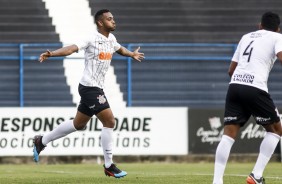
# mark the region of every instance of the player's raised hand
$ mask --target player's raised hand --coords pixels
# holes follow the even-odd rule
[[[132,58],[140,62],[145,58],[144,55],[144,53],[141,53],[139,52],[140,48],[139,46],[136,50],[134,50]]]
[[[39,58],[39,61],[42,62],[52,56],[52,55],[51,51],[47,50],[47,51],[41,54]]]

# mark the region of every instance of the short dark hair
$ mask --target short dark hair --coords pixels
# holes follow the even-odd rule
[[[97,11],[95,15],[95,20],[96,24],[97,22],[101,17],[104,13],[107,13],[111,11],[107,9],[102,9],[98,11]]]
[[[267,12],[263,14],[261,20],[261,24],[263,28],[263,29],[271,31],[277,31],[278,27],[279,29],[280,22],[280,18],[278,14],[271,12]]]

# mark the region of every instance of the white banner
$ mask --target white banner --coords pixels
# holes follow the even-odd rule
[[[113,109],[116,120],[114,143],[114,155],[184,155],[188,154],[188,113],[187,108],[149,108],[135,108]],[[43,135],[50,131],[66,120],[73,118],[76,113],[76,108],[0,108],[0,156],[32,156],[33,140],[34,135]],[[100,139],[100,133],[102,125],[94,115],[93,118],[88,122],[86,130],[82,131],[77,131],[55,141],[49,143],[41,155],[102,155]]]

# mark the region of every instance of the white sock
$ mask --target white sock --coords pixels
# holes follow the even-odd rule
[[[68,120],[62,123],[50,132],[46,134],[43,135],[42,141],[43,145],[47,145],[50,142],[54,140],[58,139],[67,135],[75,131],[76,131],[75,126],[74,128],[73,120]]]
[[[261,178],[263,174],[263,172],[273,153],[280,139],[280,136],[276,134],[269,132],[267,132],[260,146],[260,152],[257,160],[252,172],[257,179]]]
[[[215,158],[214,173],[213,184],[222,184],[223,182],[223,177],[225,169],[229,156],[231,148],[234,142],[234,139],[228,136],[224,135],[223,135],[221,140],[217,148]]]
[[[113,162],[112,158],[113,156],[112,152],[113,144],[113,128],[111,128],[103,127],[102,130],[101,135],[101,139],[102,147],[104,155],[105,165],[106,168],[110,167]]]

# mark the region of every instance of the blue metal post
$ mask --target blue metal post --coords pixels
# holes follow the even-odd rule
[[[132,106],[132,65],[131,67],[132,62],[131,64],[132,60],[131,57],[128,57],[127,62],[127,106],[130,107]],[[131,45],[129,44],[127,48],[129,49],[127,50],[131,50]]]
[[[20,84],[19,88],[20,102],[20,107],[23,107],[24,105],[24,89],[23,91],[24,85],[23,87],[24,83],[23,79],[24,75],[23,77],[24,73],[23,64],[24,57],[23,53],[24,45],[22,44],[19,45],[20,51],[19,49],[20,53],[20,57],[19,60],[20,58],[19,62],[20,60],[19,66],[20,64],[19,71],[19,86]]]

